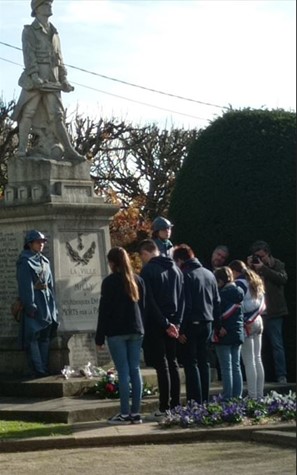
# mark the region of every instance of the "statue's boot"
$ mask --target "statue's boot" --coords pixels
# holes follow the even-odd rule
[[[71,143],[65,126],[64,124],[60,122],[55,124],[56,135],[63,146],[65,153],[65,157],[64,155],[65,160],[68,160],[76,162],[85,162],[86,158],[78,153],[74,148]]]

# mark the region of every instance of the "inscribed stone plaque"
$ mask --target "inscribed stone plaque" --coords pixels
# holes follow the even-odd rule
[[[20,240],[17,240],[16,233],[12,231],[4,232],[0,231],[0,305],[1,327],[1,336],[13,334],[13,320],[10,314],[10,306],[17,295],[16,266],[17,258],[20,252]]]
[[[103,237],[100,232],[79,233],[76,231],[65,232],[60,233],[59,261],[56,265],[56,292],[60,310],[59,317],[61,325],[59,330],[72,332],[79,331],[95,331],[97,323],[99,296],[102,278],[102,273],[106,273],[106,267],[102,270],[104,253]]]

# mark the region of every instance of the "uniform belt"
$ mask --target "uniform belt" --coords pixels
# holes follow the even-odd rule
[[[34,289],[39,290],[44,290],[48,288],[47,284],[44,284],[40,282],[38,282],[34,285]]]

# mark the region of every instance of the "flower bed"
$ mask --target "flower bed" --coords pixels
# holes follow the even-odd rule
[[[273,391],[262,399],[254,400],[246,398],[244,399],[235,399],[228,401],[223,401],[221,396],[216,396],[207,404],[199,404],[195,402],[191,402],[184,406],[179,406],[169,412],[171,413],[159,423],[164,427],[178,426],[183,427],[211,427],[224,424],[235,424],[244,423],[255,424],[260,423],[267,419],[271,421],[292,421],[296,419],[296,393],[290,392],[286,396]]]

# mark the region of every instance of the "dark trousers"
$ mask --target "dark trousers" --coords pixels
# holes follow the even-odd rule
[[[176,352],[177,346],[177,340],[168,336],[165,332],[160,332],[149,333],[145,335],[144,342],[144,353],[146,364],[155,368],[157,376],[159,395],[159,410],[162,412],[180,405],[180,378]]]
[[[190,324],[188,329],[184,332],[187,338],[187,342],[182,346],[181,351],[186,381],[186,395],[188,401],[194,400],[200,404],[205,401],[209,401],[210,373],[210,365],[208,360],[209,342],[212,329],[212,322],[199,322],[199,324]]]

